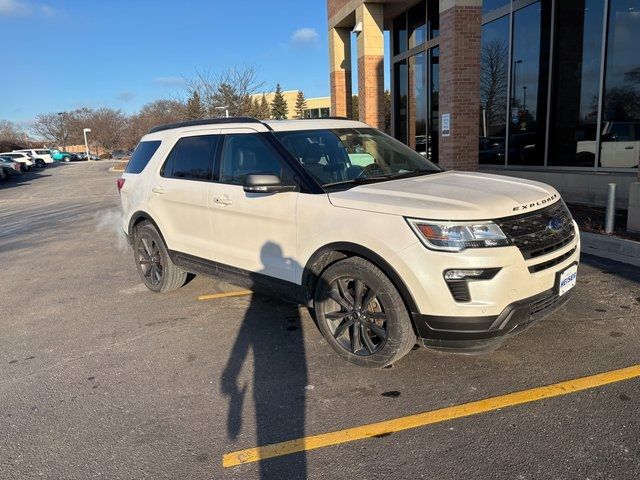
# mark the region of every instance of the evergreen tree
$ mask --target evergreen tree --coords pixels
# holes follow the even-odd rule
[[[273,119],[280,120],[288,118],[288,107],[281,88],[280,84],[278,82],[273,99],[271,103],[271,116]]]
[[[263,119],[269,119],[270,117],[270,106],[265,93],[264,95],[263,93],[260,103],[259,110],[259,114],[258,118]]]
[[[200,119],[205,117],[205,109],[201,100],[200,93],[195,89],[187,102],[186,110],[186,115],[188,119]]]
[[[295,112],[298,118],[300,119],[304,118],[304,110],[306,110],[307,106],[306,98],[305,98],[304,94],[300,89],[297,94],[295,106]]]

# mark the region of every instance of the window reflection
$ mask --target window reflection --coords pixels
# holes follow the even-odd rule
[[[483,0],[482,11],[483,15],[493,11],[510,3],[510,0]]]
[[[637,167],[640,155],[640,58],[638,54],[640,43],[640,9],[637,0],[611,0],[610,4],[608,34],[605,85],[603,104],[600,167]]]
[[[426,78],[427,71],[426,66],[426,52],[412,56],[409,60],[409,139],[408,145],[417,151],[422,154],[426,154],[427,148],[426,129],[427,131],[427,99],[425,89],[427,83]]]
[[[409,49],[415,47],[427,41],[426,16],[426,1],[424,0],[423,0],[408,10]]]
[[[509,17],[507,16],[483,26],[482,30],[481,49],[480,133],[479,162],[485,164],[504,164],[504,153],[505,145],[508,90],[509,28]]]
[[[406,144],[407,142],[407,118],[408,112],[407,106],[408,102],[407,93],[408,85],[407,64],[404,59],[394,65],[394,91],[395,115],[394,128],[395,138]]]
[[[557,18],[563,19],[557,29],[555,45],[552,110],[548,165],[595,167],[596,137],[602,37],[602,21],[604,13],[604,2],[600,0],[565,0],[558,4]]]
[[[407,33],[406,16],[406,12],[393,19],[393,45],[394,55],[397,55],[406,51],[407,49]]]
[[[541,35],[541,25],[549,26],[548,11],[543,22],[541,3],[537,2],[514,13],[513,18],[513,48],[511,85],[509,114],[510,130],[508,148],[508,165],[542,165],[544,161],[544,146],[548,50],[548,30]]]
[[[427,149],[426,153],[429,160],[438,163],[438,151],[439,125],[439,48],[435,47],[430,50],[430,102],[429,106],[431,119],[429,127],[429,132],[427,138]]]

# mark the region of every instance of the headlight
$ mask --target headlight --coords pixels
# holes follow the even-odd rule
[[[407,219],[408,223],[425,246],[434,250],[458,252],[468,248],[500,247],[510,245],[509,241],[498,225],[492,222],[444,222],[414,219]]]

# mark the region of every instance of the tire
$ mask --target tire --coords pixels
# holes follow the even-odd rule
[[[5,172],[4,168],[0,168],[0,182],[5,182],[8,177],[8,176]]]
[[[416,336],[406,307],[398,291],[386,275],[374,265],[359,257],[351,257],[335,263],[328,267],[321,275],[315,292],[314,303],[318,326],[327,341],[340,357],[356,365],[371,368],[381,368],[396,362],[406,355],[415,344]]]
[[[176,290],[185,284],[187,277],[187,273],[172,262],[162,238],[155,226],[151,223],[145,221],[136,227],[133,244],[134,256],[139,275],[146,287],[153,292],[164,293]]]

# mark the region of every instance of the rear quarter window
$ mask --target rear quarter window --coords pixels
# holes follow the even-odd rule
[[[157,140],[158,141],[146,141],[140,142],[134,151],[129,162],[128,163],[124,173],[138,174],[142,172],[152,157],[160,146],[161,141]]]

